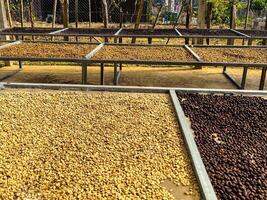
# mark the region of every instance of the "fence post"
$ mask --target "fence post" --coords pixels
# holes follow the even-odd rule
[[[64,28],[68,28],[69,24],[69,0],[64,0],[63,9],[63,20]],[[68,36],[65,36],[64,39],[66,41],[68,41]]]
[[[206,19],[207,29],[210,29],[211,27],[212,13],[213,6],[212,2],[208,2],[207,5],[207,14]],[[207,45],[208,43],[208,46],[210,41],[208,37],[206,40]]]
[[[25,26],[24,25],[23,21],[24,17],[24,7],[23,0],[20,0],[20,17],[21,27]]]
[[[247,29],[248,23],[249,14],[251,2],[251,0],[248,0],[246,12],[246,16],[244,29]]]
[[[34,28],[34,20],[33,17],[34,19],[33,14],[33,4],[32,6],[33,0],[30,0],[29,5],[29,11],[31,26],[31,28]]]
[[[235,29],[236,27],[236,13],[237,11],[235,3],[237,1],[233,0],[232,1],[231,10],[230,23],[230,27],[231,29]],[[228,39],[227,44],[230,45],[234,45],[234,39]]]
[[[79,6],[78,8],[78,0],[75,0],[75,27],[78,28],[79,15],[78,17],[79,14],[78,11]]]
[[[54,0],[53,11],[53,15],[52,28],[54,28],[55,27],[56,19],[57,5],[57,0]]]
[[[135,20],[135,24],[134,28],[137,29],[139,28],[141,20],[142,14],[143,14],[144,0],[138,0],[136,1],[135,14],[134,12]],[[136,38],[132,38],[132,43],[135,43],[136,42]]]
[[[189,29],[190,27],[190,19],[192,15],[192,0],[190,0],[189,3],[188,7],[187,5],[186,14],[187,12],[186,17],[186,29]],[[189,38],[185,38],[185,44],[189,44]]]
[[[265,29],[267,32],[267,13],[266,11],[266,16],[265,25]],[[264,39],[263,41],[263,45],[266,45],[267,43],[267,39]]]
[[[4,0],[0,0],[0,26],[1,30],[3,28],[7,28],[8,26],[6,12],[5,7]],[[10,63],[12,62],[8,61],[3,62],[5,63],[5,66],[9,66],[12,64]],[[7,39],[7,36],[3,36],[5,35],[1,36],[2,38],[3,39]]]
[[[6,5],[5,4],[6,7],[7,17],[10,29],[12,26],[12,20],[10,8],[10,4],[9,0],[7,0],[5,1]]]

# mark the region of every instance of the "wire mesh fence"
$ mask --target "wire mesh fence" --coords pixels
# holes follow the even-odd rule
[[[53,21],[54,10],[56,10],[55,14],[55,22],[58,26],[62,25],[63,21],[63,0],[22,0],[23,4],[24,5],[20,6],[21,0],[6,0],[9,4],[12,21],[14,21],[14,26],[20,26],[21,18],[21,9],[23,14],[23,22],[26,24],[31,21],[31,14],[36,26],[40,25],[39,22],[44,26],[50,26]],[[72,23],[76,21],[76,17],[77,15],[77,20],[80,24],[84,23],[93,22],[103,22],[102,12],[102,8],[101,1],[97,0],[77,0],[77,10],[75,4],[76,0],[69,0],[69,22]],[[107,0],[108,4],[108,15],[109,23],[134,23],[136,18],[135,9],[135,1],[131,0]],[[151,1],[145,1],[141,19],[141,23],[153,23],[157,15],[159,6],[147,3]],[[159,24],[163,21],[164,16],[169,15],[169,18],[175,18],[176,15],[174,11],[172,15],[168,13],[168,7],[167,5],[163,13],[159,18]],[[175,2],[180,2],[179,0]]]
[[[13,26],[21,26],[21,9],[23,13],[23,20],[24,26],[31,26],[40,27],[38,26],[52,27],[53,18],[55,13],[55,27],[63,27],[63,16],[64,12],[63,5],[63,0],[23,0],[23,6],[20,5],[21,0],[5,0],[9,5],[11,17],[13,22]],[[88,27],[88,24],[99,23],[103,21],[101,0],[68,0],[69,4],[69,21],[71,27]],[[110,24],[114,24],[116,25],[122,22],[124,24],[131,24],[135,22],[136,16],[135,12],[136,2],[135,0],[107,0],[108,8],[108,19]],[[174,24],[182,5],[186,1],[180,0],[166,0],[161,13],[158,18],[158,24]],[[141,19],[141,23],[152,25],[157,18],[160,8],[160,1],[154,0],[145,0]],[[248,22],[249,28],[257,28],[263,26],[265,26],[261,24],[265,24],[264,16],[266,16],[266,10],[264,10],[259,12],[250,10],[250,16]],[[242,27],[244,26],[246,11],[246,1],[243,1],[243,6],[238,8],[237,17],[237,25]],[[217,26],[219,24],[229,24],[229,13],[226,12],[225,17],[218,20],[215,12],[224,12],[215,8],[213,12],[213,19],[212,24]],[[197,1],[193,0],[192,5],[193,9],[191,23],[193,27],[197,25],[196,14],[197,16]],[[181,16],[180,24],[185,24],[186,12],[184,11]]]

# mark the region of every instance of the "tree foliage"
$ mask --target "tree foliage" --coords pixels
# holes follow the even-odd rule
[[[208,0],[208,2],[212,2],[213,4],[213,20],[217,21],[215,22],[221,24],[223,23],[227,23],[228,24],[230,20],[231,5],[232,0]],[[244,1],[240,0],[236,0],[235,3],[236,7],[237,5],[237,10],[244,9],[245,9],[246,5],[246,4]]]
[[[267,9],[267,0],[252,0],[251,6],[251,10],[256,11],[254,12],[260,13],[262,11]]]
[[[231,4],[232,0],[208,0],[208,2],[212,2],[214,6],[213,7],[213,20],[217,22],[215,23],[229,23],[230,17],[231,8]],[[267,9],[267,0],[252,0],[250,9],[255,12],[259,14],[263,11],[266,11]],[[244,10],[247,6],[247,1],[240,0],[236,0],[235,3],[237,7],[237,10]]]

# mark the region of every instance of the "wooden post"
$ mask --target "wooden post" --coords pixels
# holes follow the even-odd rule
[[[267,30],[267,12],[266,15],[265,26],[265,30]],[[267,39],[264,39],[263,41],[263,45],[266,45],[267,43]]]
[[[33,0],[31,0],[29,3],[29,11],[31,26],[31,28],[34,28],[34,24],[33,13],[33,6],[32,8],[33,4]]]
[[[207,29],[210,29],[211,28],[212,14],[213,5],[212,2],[208,2],[207,5],[207,14],[206,19]],[[206,40],[207,45],[208,43],[209,45],[209,41],[210,42],[208,38]]]
[[[104,28],[108,28],[108,7],[107,2],[106,0],[102,0],[102,14],[104,26]],[[108,42],[108,38],[106,36],[104,39],[105,42]]]
[[[55,27],[56,19],[57,5],[57,0],[54,0],[53,11],[53,15],[52,28],[54,28]]]
[[[64,0],[63,9],[63,22],[64,28],[68,28],[69,24],[69,0]],[[68,40],[68,36],[65,36],[64,39],[66,41]]]
[[[235,0],[232,0],[231,6],[230,21],[230,28],[233,29],[236,27],[236,9]]]
[[[78,0],[75,0],[75,27],[78,28],[79,15],[78,17],[79,14],[78,11]]]
[[[33,4],[33,0],[30,0],[29,3],[29,13],[31,25],[31,28],[34,28],[34,23],[33,14],[33,10],[32,6]],[[32,36],[32,40],[35,40],[35,36]]]
[[[7,17],[6,13],[5,4],[4,0],[0,0],[0,29],[4,28],[8,28]],[[9,61],[5,61],[4,64],[5,62],[5,66],[10,66],[11,64],[11,62]],[[1,39],[3,40],[7,40],[8,38],[7,36],[3,35],[4,36],[0,36]]]
[[[249,12],[250,10],[251,0],[248,0],[246,11],[246,16],[245,21],[244,30],[246,30],[248,25]],[[242,45],[246,44],[245,43],[245,39],[243,39]],[[250,42],[251,41],[247,42],[250,43]]]
[[[78,4],[78,0],[75,0],[75,27],[78,28],[79,16],[79,14],[78,7],[79,9]],[[78,37],[76,35],[76,41],[78,41]]]
[[[188,7],[187,5],[186,16],[186,29],[189,29],[190,27],[190,22],[192,15],[192,0],[190,0],[189,3]],[[185,44],[189,44],[189,38],[185,38]]]
[[[235,29],[236,27],[236,16],[237,8],[236,10],[235,0],[232,0],[231,10],[230,23],[230,27],[231,29]],[[228,39],[227,44],[230,45],[234,45],[234,39]]]
[[[249,14],[251,2],[251,0],[248,0],[246,12],[246,16],[244,29],[247,29],[248,23]]]
[[[137,29],[139,28],[140,24],[143,11],[144,4],[144,0],[136,0],[136,3],[134,16],[135,20],[135,24],[134,28]],[[132,38],[132,43],[135,43],[136,42],[136,38]]]
[[[0,29],[3,29],[8,27],[7,18],[5,7],[4,0],[0,0]]]
[[[89,28],[91,28],[91,0],[88,0],[88,7],[89,11],[88,14],[89,16],[88,15],[89,19]]]
[[[124,27],[123,26],[124,15],[121,7],[120,10],[120,28]],[[122,43],[122,38],[119,38],[119,43]]]
[[[104,28],[108,28],[108,10],[107,1],[106,0],[102,0],[102,14],[103,18]]]
[[[198,13],[197,24],[198,22],[198,28],[203,29],[207,28],[206,27],[206,21],[207,5],[207,0],[199,0]],[[198,39],[197,42],[199,44],[203,44],[203,39]]]
[[[122,28],[123,24],[124,15],[121,7],[120,9],[120,26],[118,27]]]
[[[7,0],[5,1],[6,5],[5,4],[6,8],[6,11],[8,23],[10,28],[14,25],[12,25],[12,20],[10,8],[10,4],[9,0]]]
[[[20,17],[21,27],[24,27],[23,18],[24,20],[24,7],[23,0],[20,0]]]
[[[64,28],[68,28],[69,24],[69,0],[64,0],[63,9],[63,22]]]

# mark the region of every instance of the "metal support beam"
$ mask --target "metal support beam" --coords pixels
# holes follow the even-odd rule
[[[253,43],[253,39],[251,38],[249,39],[248,40],[248,44],[250,47]]]
[[[239,84],[228,72],[227,74],[226,67],[227,66],[224,66],[223,71],[223,73],[227,79],[231,81],[238,89],[242,89],[242,91],[245,87],[247,77],[248,67],[243,67],[243,71],[242,75],[241,84]]]
[[[0,49],[2,49],[15,45],[23,43],[21,42],[23,41],[19,40],[14,42],[3,44],[5,45],[0,45]]]
[[[197,61],[202,62],[202,61],[199,55],[195,52],[187,45],[184,46],[185,48]]]
[[[101,63],[100,70],[100,78],[101,80],[100,79],[101,85],[104,85],[104,63]]]
[[[122,72],[120,70],[117,74],[116,79],[116,85],[119,85],[119,82],[121,75]]]
[[[260,83],[259,90],[264,90],[265,85],[266,75],[267,67],[263,67],[262,70]]]
[[[62,29],[48,33],[48,35],[52,35],[61,33],[69,29],[70,28],[64,28]]]
[[[22,61],[19,61],[19,69],[22,69],[23,67]]]
[[[118,36],[122,30],[122,28],[120,28],[114,35],[114,36]],[[117,43],[117,37],[114,37],[114,43]]]
[[[240,89],[244,89],[245,87],[247,76],[247,72],[248,68],[246,67],[243,68],[243,73],[241,83]]]
[[[231,83],[235,85],[237,89],[241,89],[241,85],[240,87],[239,83],[237,83],[235,79],[229,74],[225,71],[223,73],[228,80],[230,80]]]
[[[151,87],[129,86],[108,86],[90,85],[68,84],[51,84],[29,83],[12,83],[0,82],[0,86],[1,84],[6,88],[14,88],[21,89],[25,88],[38,89],[49,89],[53,90],[66,89],[72,89],[92,91],[106,91],[123,92],[156,93],[169,93],[169,90],[173,90],[181,92],[189,93],[218,94],[226,94],[243,95],[250,96],[248,95],[259,96],[265,96],[267,95],[267,91],[251,90],[242,90],[224,89],[220,89],[186,88],[164,87]]]
[[[118,64],[116,63],[114,63],[114,77],[113,81],[114,85],[118,85],[117,78],[118,71],[117,68]]]
[[[87,84],[87,64],[86,63],[82,63],[82,84]]]
[[[104,47],[104,43],[99,44],[95,49],[94,49],[85,56],[85,58],[89,60],[90,59],[99,51]]]

